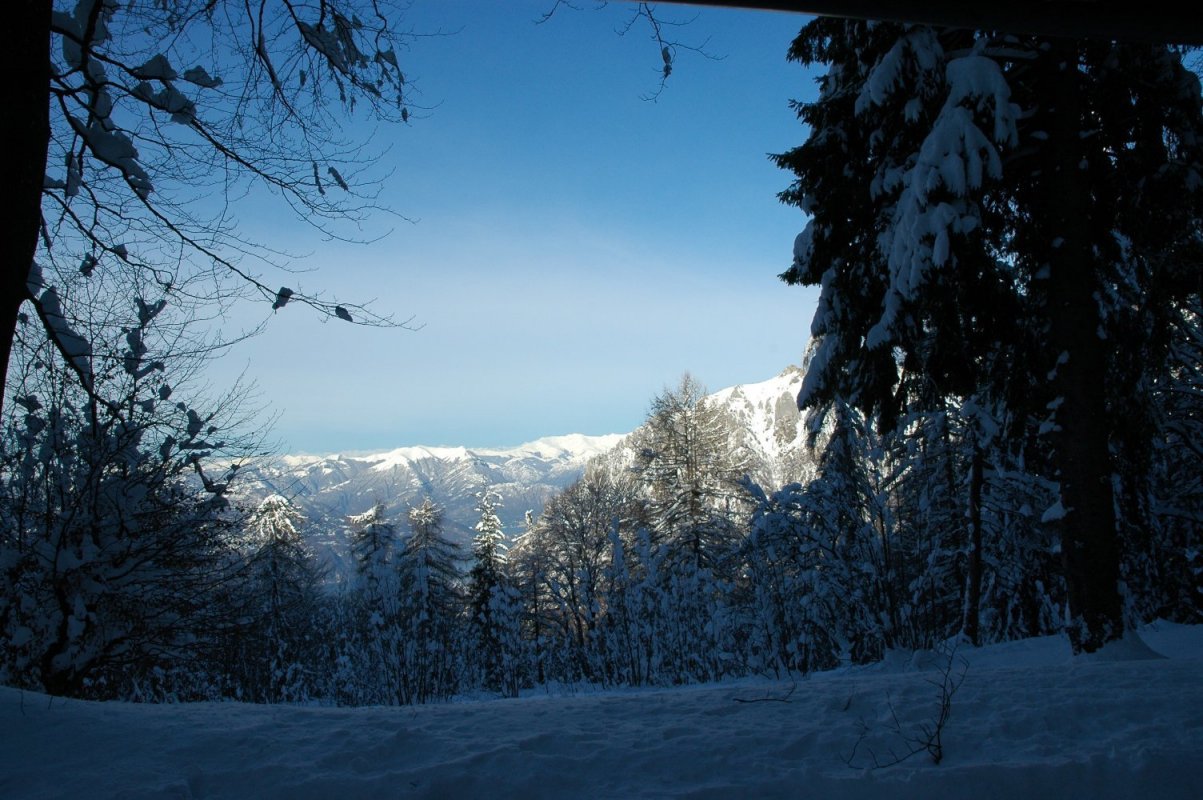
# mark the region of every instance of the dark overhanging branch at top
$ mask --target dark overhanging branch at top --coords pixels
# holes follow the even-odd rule
[[[916,0],[912,2],[892,2],[888,0],[660,0],[667,3],[785,11],[805,14],[919,23],[950,27],[1000,30],[1019,34],[1190,45],[1203,45],[1203,17],[1192,4],[1158,4],[1155,10],[1137,3],[1108,0],[998,0],[992,3],[975,3],[962,0]]]

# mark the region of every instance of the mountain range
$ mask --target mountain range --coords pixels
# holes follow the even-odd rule
[[[305,516],[308,544],[335,575],[349,574],[349,518],[383,502],[397,527],[404,531],[407,509],[429,497],[445,510],[445,529],[451,539],[467,543],[477,520],[476,495],[487,487],[501,497],[500,518],[510,537],[521,533],[527,511],[537,515],[550,497],[580,478],[590,460],[605,456],[611,464],[629,462],[630,434],[589,435],[571,434],[543,438],[511,448],[486,448],[414,446],[367,454],[299,455],[282,456],[248,470],[237,498],[250,507],[271,494],[283,495]],[[814,467],[804,444],[805,431],[795,400],[802,381],[802,370],[792,366],[768,381],[726,388],[707,396],[706,401],[718,408],[732,445],[747,455],[752,478],[769,489],[807,478]]]

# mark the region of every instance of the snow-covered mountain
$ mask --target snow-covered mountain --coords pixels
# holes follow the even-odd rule
[[[791,365],[777,376],[765,381],[728,387],[706,396],[703,401],[716,410],[728,437],[728,446],[747,467],[747,471],[753,480],[770,491],[792,482],[804,482],[814,475],[814,459],[806,444],[804,420],[795,403],[802,383],[803,371]],[[635,452],[641,445],[642,427],[623,439],[613,450],[601,456],[609,470],[627,469],[635,461]]]
[[[796,401],[805,375],[799,367],[790,366],[777,376],[766,381],[729,387],[709,395],[706,401],[720,409],[736,445],[751,457],[751,476],[764,487],[774,489],[791,482],[806,480],[813,475],[813,459],[805,446],[805,426]]]
[[[403,529],[408,508],[429,497],[445,509],[446,530],[454,540],[469,542],[476,519],[476,494],[487,487],[501,496],[500,519],[510,535],[520,533],[527,510],[538,514],[549,497],[578,479],[590,460],[610,453],[610,459],[629,462],[629,455],[622,452],[629,435],[617,434],[594,436],[574,434],[548,437],[507,449],[411,446],[378,453],[317,456],[286,455],[248,471],[238,495],[249,507],[272,493],[287,497],[308,519],[307,531],[312,549],[338,573],[349,571],[347,517],[367,512],[375,503],[385,503],[394,522]],[[771,380],[722,389],[706,399],[720,409],[734,446],[749,457],[752,477],[770,489],[808,476],[811,461],[803,445],[803,427],[795,400],[803,378],[800,369],[791,366]]]
[[[251,507],[268,494],[279,494],[287,498],[305,515],[310,546],[338,573],[348,568],[347,517],[367,511],[377,503],[385,503],[395,524],[404,527],[407,510],[429,496],[444,509],[446,530],[453,540],[468,542],[476,517],[476,494],[488,487],[502,496],[500,515],[508,533],[519,533],[527,509],[538,513],[549,496],[578,479],[589,459],[612,448],[624,437],[619,434],[598,436],[572,435],[547,437],[509,449],[411,446],[378,453],[317,456],[284,456],[250,470],[238,496]]]

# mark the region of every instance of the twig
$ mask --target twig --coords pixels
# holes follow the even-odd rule
[[[873,730],[862,718],[859,722],[859,736],[845,762],[850,768],[861,769],[870,766],[874,769],[895,766],[921,753],[927,753],[935,764],[940,764],[943,758],[942,732],[950,717],[952,699],[967,675],[968,663],[964,658],[956,655],[957,648],[955,644],[948,652],[946,664],[941,671],[939,680],[926,681],[939,690],[939,704],[934,719],[919,723],[913,731],[907,733],[899,719],[891,697],[887,692],[887,700],[891,721],[886,730],[905,745],[905,750],[900,754],[891,747],[887,747],[888,758],[880,758],[872,748],[866,747],[871,765],[856,762],[858,752]]]

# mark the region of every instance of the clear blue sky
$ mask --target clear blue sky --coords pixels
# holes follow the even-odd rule
[[[814,76],[784,57],[804,18],[776,13],[659,6],[663,18],[696,20],[672,34],[724,58],[712,61],[682,51],[666,89],[656,103],[640,99],[658,85],[659,53],[641,24],[622,38],[614,31],[632,14],[633,4],[560,9],[546,25],[533,24],[553,0],[415,0],[406,23],[416,31],[452,34],[417,39],[402,61],[431,110],[405,127],[378,129],[373,146],[385,151],[377,166],[388,177],[381,203],[416,221],[412,225],[382,216],[372,223],[392,234],[370,245],[327,244],[282,212],[247,222],[265,241],[312,253],[301,266],[314,270],[291,283],[351,300],[376,297],[373,309],[423,324],[421,331],[370,329],[321,320],[301,307],[276,314],[262,335],[236,348],[212,370],[218,385],[244,371],[259,384],[261,400],[280,414],[275,431],[285,453],[373,450],[412,444],[506,446],[552,434],[627,432],[642,422],[650,399],[687,369],[711,389],[769,378],[802,357],[816,294],[779,282],[804,217],[775,198],[791,179],[765,156],[800,144],[806,134],[787,101],[814,97]]]

